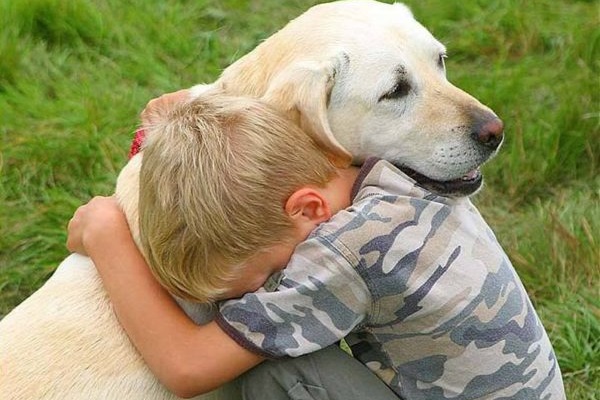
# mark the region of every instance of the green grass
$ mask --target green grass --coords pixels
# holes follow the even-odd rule
[[[0,0],[0,243],[0,316],[6,313],[41,285],[65,256],[66,225],[76,207],[94,195],[111,193],[118,170],[123,166],[138,113],[150,99],[162,93],[215,79],[223,68],[315,2],[311,1],[173,0],[94,0]],[[486,168],[487,186],[475,200],[509,254],[528,289],[556,349],[570,399],[597,399],[600,392],[600,73],[600,9],[595,1],[513,0],[482,1],[412,0],[408,2],[420,21],[449,47],[448,78],[492,107],[505,121],[507,138],[501,154]]]

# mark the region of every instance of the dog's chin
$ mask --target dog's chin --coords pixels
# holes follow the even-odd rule
[[[435,180],[405,166],[400,166],[399,168],[418,183],[422,187],[438,195],[449,197],[463,197],[471,195],[478,191],[481,187],[483,183],[483,176],[479,168],[472,171],[457,179],[444,181]]]

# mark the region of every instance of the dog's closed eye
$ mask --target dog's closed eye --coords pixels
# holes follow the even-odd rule
[[[402,78],[397,81],[395,85],[391,90],[380,97],[378,101],[397,99],[407,96],[411,90],[411,84],[406,78]]]
[[[399,65],[395,70],[395,83],[393,87],[389,91],[385,93],[380,97],[378,101],[390,100],[399,99],[408,95],[412,89],[410,81],[407,78],[407,73],[406,69],[403,65]]]

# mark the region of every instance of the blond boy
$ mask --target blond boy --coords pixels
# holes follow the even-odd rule
[[[184,97],[174,93],[143,117],[147,121],[140,178],[140,226],[145,254],[153,273],[172,294],[192,301],[207,302],[240,296],[261,287],[270,275],[286,266],[296,244],[320,223],[330,217],[331,211],[349,204],[348,191],[341,189],[352,184],[358,169],[337,170],[310,138],[273,109],[255,100],[228,96],[215,92],[174,110],[172,105]],[[126,273],[134,270],[125,268],[103,268],[105,257],[118,261],[119,266],[133,265],[144,261],[128,247],[130,241],[124,221],[112,198],[96,198],[79,210],[71,223],[68,246],[71,250],[89,254],[96,262],[121,322],[126,327],[140,323],[142,332],[127,330],[153,370],[166,386],[183,397],[214,387],[263,360],[241,349],[241,354],[176,362],[178,350],[173,351],[173,345],[181,344],[179,333],[193,328],[186,319],[156,318],[165,304],[173,317],[173,303],[148,275],[149,291],[164,295],[160,306],[154,309],[136,285],[146,267],[128,279]],[[302,370],[302,383],[294,390],[327,391],[331,400],[393,400],[397,397],[371,372],[335,345],[322,351],[298,359],[293,368]],[[221,373],[204,375],[203,380],[191,383],[176,372],[202,361],[205,366],[213,362],[232,371],[223,379]],[[184,322],[177,330],[158,339],[148,334],[147,326],[164,327],[174,320]],[[251,399],[261,377],[255,373],[244,377],[244,398]],[[257,399],[265,399],[265,388],[261,387]],[[119,298],[120,291],[127,292],[131,300]],[[131,307],[147,305],[130,314]],[[219,342],[220,349],[227,349],[227,343]],[[160,355],[149,349],[161,349]],[[235,364],[244,361],[243,369]],[[295,386],[299,384],[297,377],[293,377]]]
[[[346,336],[357,357],[372,370],[400,397],[413,399],[476,398],[564,398],[560,371],[546,334],[515,272],[491,231],[468,199],[448,199],[426,191],[388,162],[370,158],[361,169],[334,170],[321,155],[322,170],[299,151],[319,152],[307,142],[298,145],[301,133],[260,102],[208,96],[201,107],[186,105],[168,115],[167,125],[157,127],[149,139],[142,182],[160,182],[149,198],[142,198],[142,235],[147,235],[144,244],[151,267],[160,281],[175,294],[198,300],[223,299],[253,289],[290,260],[275,291],[260,290],[222,304],[216,321],[201,327],[193,326],[154,280],[134,246],[123,241],[123,220],[111,202],[92,203],[78,214],[72,248],[88,252],[98,268],[125,329],[159,379],[182,396],[209,390],[268,358],[298,357],[325,349]],[[264,364],[272,384],[260,385],[266,374],[252,372],[254,387],[262,386],[264,399],[294,398],[299,390],[290,376],[299,371],[286,362]],[[278,180],[297,168],[321,177],[315,181],[305,176],[287,186]],[[236,111],[200,124],[195,118],[215,106]],[[275,150],[264,144],[250,146],[265,135],[279,145],[292,138],[290,147]],[[218,146],[189,152],[196,140],[214,141]],[[195,133],[190,141],[177,135],[191,127]],[[256,203],[240,196],[240,191],[256,197]],[[124,273],[133,288],[120,285]],[[173,168],[162,171],[164,161],[173,163]],[[271,212],[262,204],[272,197]],[[163,235],[165,217],[172,220]],[[173,145],[182,155],[166,150]],[[216,268],[208,267],[214,256]],[[192,244],[200,237],[205,243]],[[351,376],[343,383],[352,385]],[[218,142],[225,136],[228,144]],[[262,194],[252,193],[256,186]]]

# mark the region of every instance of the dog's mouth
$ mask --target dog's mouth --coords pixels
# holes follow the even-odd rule
[[[432,179],[416,171],[402,165],[400,169],[414,180],[421,186],[436,194],[451,197],[459,197],[471,195],[477,191],[481,186],[483,182],[483,176],[479,167],[467,173],[460,178],[452,180],[442,181]]]

